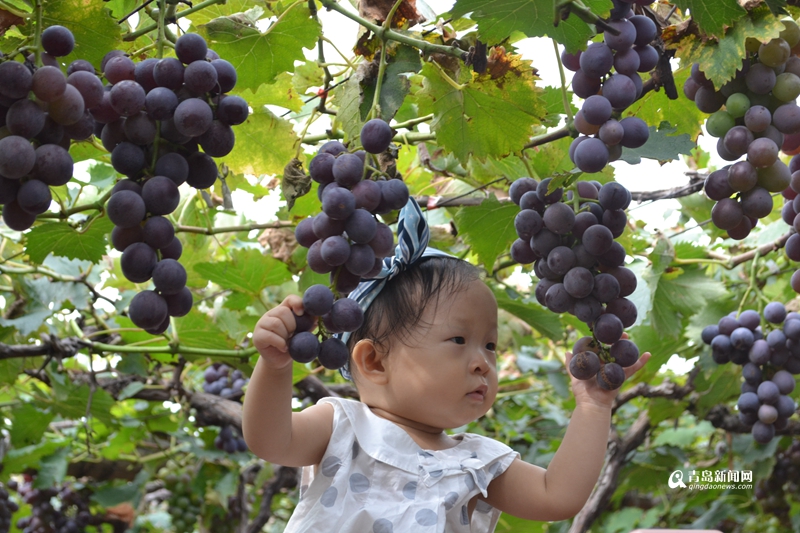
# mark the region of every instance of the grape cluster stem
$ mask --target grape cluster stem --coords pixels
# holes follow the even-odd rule
[[[199,3],[190,8],[178,12],[174,15],[175,20],[185,17],[212,5],[219,4],[225,4],[228,0],[206,0]],[[158,23],[153,23],[135,31],[126,33],[122,38],[123,41],[134,41],[138,38],[154,30],[158,29]],[[164,10],[159,10],[163,13],[164,13]]]
[[[376,35],[380,36],[382,40],[393,40],[416,48],[429,55],[435,53],[439,53],[457,58],[463,61],[467,58],[467,53],[459,48],[452,46],[439,45],[405,35],[391,29],[385,29],[365,19],[341,6],[335,0],[320,0],[324,7],[330,10],[336,11],[365,27]]]

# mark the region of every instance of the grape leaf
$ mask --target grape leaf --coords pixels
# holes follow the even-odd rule
[[[560,87],[547,86],[544,89],[542,96],[545,105],[546,113],[542,125],[549,128],[557,127],[561,120],[561,116],[565,114],[563,94]],[[578,112],[578,108],[572,103],[573,93],[567,90],[567,100],[573,116]]]
[[[717,41],[711,39],[707,40],[694,35],[689,35],[680,40],[677,45],[670,45],[677,49],[676,54],[683,64],[699,63],[701,69],[709,80],[718,88],[733,77],[738,69],[742,67],[742,59],[747,56],[745,45],[745,40],[749,37],[765,42],[779,35],[785,26],[765,7],[755,9],[747,16],[740,19]]]
[[[453,17],[461,17],[471,12],[471,18],[478,23],[478,32],[481,40],[490,44],[498,44],[505,40],[514,31],[519,31],[530,37],[540,37],[549,36],[564,44],[570,53],[585,48],[588,40],[594,36],[595,32],[593,28],[573,14],[563,21],[556,14],[556,0],[457,0],[452,11]],[[609,0],[588,0],[583,3],[597,15],[607,14],[612,6]],[[554,21],[558,21],[558,25],[554,27]]]
[[[501,77],[493,79],[488,75],[478,75],[465,68],[461,69],[457,88],[450,84],[432,64],[423,66],[424,86],[415,96],[420,108],[420,114],[435,113],[431,128],[436,133],[438,144],[455,155],[464,164],[471,156],[483,161],[488,156],[502,157],[520,150],[529,139],[532,126],[540,123],[546,112],[540,89],[535,86],[535,77],[528,61],[521,61],[518,56],[508,56],[511,62],[509,70]]]
[[[766,5],[768,6],[773,15],[777,16],[788,15],[789,13],[786,8],[787,6],[787,0],[765,0]]]
[[[67,63],[78,58],[87,60],[98,68],[103,57],[107,52],[116,48],[122,43],[120,26],[112,18],[102,2],[79,0],[55,0],[44,3],[43,22],[45,26],[58,25],[66,26],[73,34],[75,39],[75,47],[72,53],[62,59]]]
[[[107,217],[94,219],[89,228],[79,232],[64,222],[42,224],[34,227],[27,235],[27,243],[26,250],[32,262],[41,264],[49,253],[59,256],[75,259],[87,260],[96,263],[100,262],[106,250],[107,244],[106,234],[113,230],[113,225]]]
[[[225,162],[234,173],[249,174],[281,174],[286,163],[294,157],[296,144],[299,140],[291,123],[276,116],[264,106],[257,109],[249,116],[245,122],[235,127],[236,142],[233,151],[225,158]]]
[[[194,26],[199,26],[207,23],[216,18],[225,17],[244,13],[251,9],[256,8],[260,10],[262,14],[269,9],[267,2],[263,0],[227,0],[223,3],[217,3],[209,5],[202,9],[195,12],[188,16]]]
[[[693,101],[683,96],[681,89],[685,81],[690,75],[691,69],[687,67],[674,72],[675,83],[680,93],[679,97],[674,100],[667,98],[662,91],[650,91],[625,110],[625,116],[634,116],[642,119],[648,124],[659,124],[663,121],[669,121],[675,128],[675,134],[688,134],[692,140],[696,140],[701,130],[701,125],[707,116],[699,110]]]
[[[692,18],[698,25],[702,31],[708,35],[721,36],[726,28],[732,26],[735,21],[745,15],[746,11],[736,2],[732,2],[729,0],[675,0],[674,4],[684,11],[688,10]]]
[[[303,105],[303,100],[293,86],[293,76],[289,73],[282,73],[275,78],[273,83],[267,83],[260,85],[255,93],[249,89],[238,92],[233,90],[232,94],[237,94],[246,100],[252,109],[259,109],[265,105],[273,105],[282,107],[296,112],[301,110]]]
[[[478,256],[488,271],[492,273],[497,256],[506,251],[516,238],[516,232],[514,228],[514,219],[519,210],[518,206],[512,203],[501,203],[492,195],[477,206],[468,206],[460,208],[455,215],[456,224],[460,235]]]
[[[224,333],[220,329],[207,315],[193,308],[190,313],[183,317],[175,319],[175,324],[177,336],[180,340],[188,346],[211,349],[225,349],[234,347],[234,342]],[[190,360],[195,359],[200,357],[205,358],[206,356],[191,355],[183,353],[182,356]]]
[[[407,77],[402,73],[417,72],[421,69],[421,60],[417,50],[408,46],[398,46],[395,55],[388,58],[380,95],[379,104],[381,113],[380,117],[389,123],[401,106],[410,89],[410,83]],[[364,86],[364,96],[361,105],[361,116],[366,116],[370,109],[374,98],[375,85]]]
[[[55,415],[49,412],[43,412],[30,403],[23,403],[11,410],[11,414],[14,421],[9,432],[12,444],[15,448],[19,448],[39,442],[42,436]]]
[[[624,148],[622,154],[621,159],[631,164],[637,164],[641,162],[641,158],[645,158],[654,159],[663,162],[670,161],[677,158],[681,154],[690,155],[695,145],[688,134],[674,135],[670,135],[676,132],[676,128],[666,122],[662,122],[658,129],[654,126],[650,126],[649,131],[649,137],[647,141],[643,146],[634,149],[628,148]]]
[[[363,100],[363,93],[361,85],[357,75],[351,75],[347,81],[334,90],[334,97],[339,104],[339,107],[335,121],[344,131],[344,142],[348,142],[353,139],[359,137],[361,128],[364,122],[365,116],[362,116],[361,109],[361,103]]]
[[[237,88],[257,91],[260,84],[272,82],[281,72],[292,72],[294,68],[294,61],[304,59],[303,48],[313,48],[320,34],[320,24],[310,16],[308,8],[305,4],[296,4],[296,7],[287,10],[263,33],[240,17],[233,16],[216,18],[199,26],[200,33],[207,39],[209,46],[236,68],[238,77]]]
[[[563,327],[559,319],[558,315],[547,310],[537,303],[524,300],[513,299],[504,291],[495,290],[494,293],[499,307],[521,319],[534,329],[550,339],[557,340],[563,336]]]
[[[288,270],[286,264],[270,256],[264,256],[260,251],[252,249],[233,251],[231,261],[194,264],[194,270],[207,279],[225,288],[236,289],[252,294],[259,294],[264,288],[274,285],[279,285],[291,279],[291,274]]]

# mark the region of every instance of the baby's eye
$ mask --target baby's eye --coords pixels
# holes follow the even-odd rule
[[[455,344],[465,344],[465,338],[463,337],[457,336],[452,338],[449,340],[453,340],[457,343]]]
[[[496,344],[494,343],[488,343],[486,346],[487,349],[491,351],[495,351],[496,349]]]

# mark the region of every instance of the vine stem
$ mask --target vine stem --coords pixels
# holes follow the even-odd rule
[[[555,39],[551,39],[553,44],[558,65],[561,83],[561,90],[563,103],[566,115],[567,115],[567,123],[572,123],[573,118],[566,87],[566,79],[563,66],[560,55],[557,42]]]
[[[206,0],[194,5],[190,8],[181,11],[175,14],[175,20],[182,18],[215,4],[225,4],[228,0]],[[158,28],[158,23],[153,23],[137,30],[134,32],[129,32],[122,37],[123,41],[133,41],[142,36]]]
[[[396,12],[403,0],[396,0],[387,16],[380,33],[378,34],[382,42],[381,49],[381,53],[373,102],[368,115],[368,119],[378,118],[381,114],[380,105],[380,96],[382,88],[383,79],[385,75],[386,63],[386,56],[388,40],[386,37],[386,32],[391,29],[391,24]]]
[[[237,350],[229,350],[200,348],[182,345],[178,344],[174,346],[157,346],[144,348],[140,346],[126,345],[112,345],[90,341],[85,339],[80,339],[80,343],[94,351],[100,352],[119,353],[156,353],[205,355],[223,357],[249,357],[258,352],[255,347]]]
[[[418,49],[427,54],[439,53],[454,57],[463,60],[467,57],[467,52],[455,47],[434,44],[420,39],[417,39],[390,29],[384,31],[382,27],[370,22],[365,19],[341,6],[334,0],[321,0],[322,5],[327,9],[336,11],[365,27],[377,35],[383,34],[382,38],[403,43]]]
[[[41,36],[43,29],[43,4],[44,0],[35,0],[34,6],[36,19],[34,31],[35,31],[34,47],[35,66],[38,68],[43,66],[41,55],[42,51]]]
[[[333,48],[341,57],[346,63],[349,68],[356,70],[357,66],[352,63],[350,59],[341,52],[335,44],[335,43],[325,36],[321,36],[320,39],[325,42],[331,45]]]
[[[459,84],[449,76],[442,66],[438,64],[438,62],[433,61],[432,64],[436,67],[440,74],[448,84],[452,86],[456,90],[463,91],[466,85]]]
[[[157,58],[159,59],[163,58],[164,41],[166,40],[165,29],[166,11],[166,0],[158,0],[159,4],[159,13],[157,25],[158,27],[158,31],[156,51]]]
[[[404,122],[394,124],[393,128],[398,129],[403,128],[410,129],[416,125],[422,123],[430,121],[435,117],[433,113],[420,117],[415,118]]]
[[[760,254],[760,250],[756,250],[751,268],[750,278],[750,282],[739,304],[737,311],[737,315],[741,314],[743,307],[751,291],[755,290],[756,274],[756,265]]]
[[[409,132],[397,135],[393,138],[393,142],[398,143],[412,144],[420,142],[432,141],[436,139],[436,135],[431,133],[415,132]],[[306,144],[316,144],[323,141],[335,139],[340,139],[344,138],[343,132],[337,131],[333,132],[305,137],[301,141]]]

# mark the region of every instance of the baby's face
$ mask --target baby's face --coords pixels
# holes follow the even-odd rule
[[[497,340],[497,305],[494,296],[482,281],[474,280],[465,289],[450,297],[442,296],[434,313],[434,304],[429,305],[423,314],[421,325],[414,336],[406,341],[409,346],[399,342],[394,345],[386,362],[390,372],[393,396],[398,400],[394,410],[396,414],[441,429],[460,427],[483,416],[491,407],[495,399],[498,385],[495,347]]]

